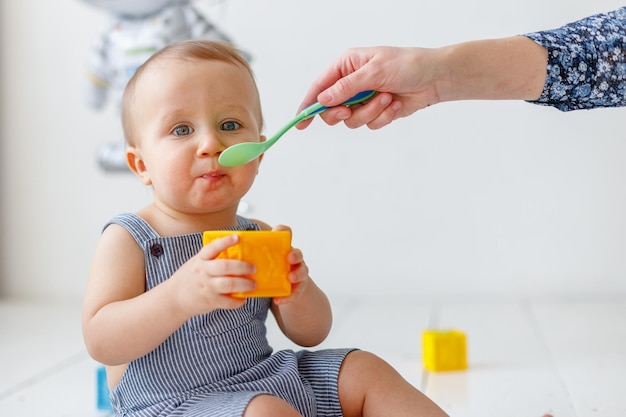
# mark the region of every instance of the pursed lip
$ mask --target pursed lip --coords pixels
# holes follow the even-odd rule
[[[204,173],[200,175],[200,178],[212,181],[218,180],[226,176],[225,172],[221,170],[217,169],[213,170],[211,170]]]

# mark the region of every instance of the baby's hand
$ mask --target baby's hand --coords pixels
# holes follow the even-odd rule
[[[240,307],[246,299],[236,299],[229,295],[235,292],[245,292],[255,290],[256,284],[250,277],[255,271],[255,266],[244,261],[225,259],[215,259],[221,252],[238,243],[239,237],[234,234],[216,240],[203,247],[199,252],[182,266],[170,279],[175,281],[175,297],[180,308],[187,312],[190,317],[200,314],[207,313],[217,308],[232,309]]]
[[[310,281],[309,272],[308,267],[304,261],[303,255],[301,250],[296,248],[292,248],[287,257],[287,261],[290,266],[290,272],[288,276],[288,279],[292,286],[292,294],[286,297],[275,297],[273,301],[276,305],[286,304],[294,300],[304,293]],[[276,230],[291,230],[288,226],[279,225],[273,229]]]

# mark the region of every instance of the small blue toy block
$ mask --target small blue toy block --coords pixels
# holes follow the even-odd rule
[[[109,397],[109,390],[107,382],[106,374],[106,370],[104,366],[97,367],[96,376],[96,386],[97,390],[96,394],[97,404],[97,409],[104,411],[113,411],[113,409]]]

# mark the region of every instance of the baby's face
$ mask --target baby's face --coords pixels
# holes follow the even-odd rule
[[[232,209],[252,185],[258,169],[259,159],[239,167],[229,168],[222,167],[217,160],[221,152],[228,147],[240,142],[257,142],[263,139],[260,134],[262,119],[257,91],[251,76],[246,69],[236,65],[217,61],[187,61],[164,59],[147,68],[137,84],[133,101],[133,122],[136,134],[136,153],[139,157],[139,176],[145,183],[153,186],[155,199],[171,207],[184,212],[211,212],[227,208]]]
[[[228,63],[216,61],[184,61],[167,59],[156,63],[145,71],[137,86],[133,108],[135,125],[139,141],[148,138],[161,137],[180,132],[172,129],[178,126],[187,126],[193,130],[193,134],[216,132],[230,132],[217,138],[229,146],[235,143],[259,140],[262,119],[258,94],[250,74],[244,68]]]

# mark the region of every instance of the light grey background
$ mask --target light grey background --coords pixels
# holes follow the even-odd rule
[[[250,206],[247,215],[294,228],[294,245],[302,248],[314,279],[331,294],[408,294],[423,298],[444,295],[577,295],[625,293],[626,289],[626,108],[566,113],[517,101],[446,103],[424,110],[381,131],[329,127],[318,120],[307,131],[291,131],[265,157],[258,180],[245,202]],[[106,175],[96,166],[95,153],[99,144],[118,141],[121,134],[115,107],[94,113],[81,98],[85,58],[105,19],[104,13],[76,0],[0,0],[0,102],[1,232],[0,289],[3,296],[46,298],[81,298],[93,249],[103,224],[118,212],[138,209],[150,200],[150,190],[129,174]],[[593,13],[611,10],[623,5],[623,1],[539,0],[414,1],[322,0],[313,3],[284,0],[207,2],[199,1],[200,7],[255,58],[253,64],[263,101],[267,134],[271,135],[293,116],[310,82],[348,46],[409,45],[432,47],[467,40],[503,36],[556,27]]]

